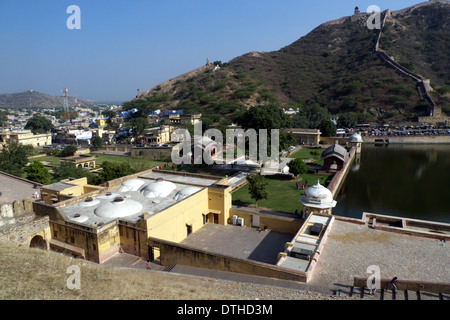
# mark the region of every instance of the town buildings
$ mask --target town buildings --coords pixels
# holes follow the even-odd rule
[[[6,144],[8,140],[14,141],[21,144],[26,145],[30,145],[34,147],[40,147],[47,146],[52,144],[52,136],[50,133],[38,134],[34,134],[29,130],[17,130],[15,131],[10,131],[0,132],[0,150]]]

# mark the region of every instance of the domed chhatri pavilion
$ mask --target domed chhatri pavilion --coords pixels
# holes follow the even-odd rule
[[[354,133],[348,138],[348,142],[351,146],[356,148],[356,153],[361,153],[361,148],[363,141],[361,135],[358,133]]]
[[[310,187],[306,189],[304,194],[299,201],[303,206],[302,217],[306,218],[312,213],[331,214],[332,208],[336,207],[336,202],[333,198],[331,191],[327,188],[321,185],[318,180],[317,184]]]

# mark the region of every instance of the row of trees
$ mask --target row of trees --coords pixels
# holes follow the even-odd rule
[[[45,185],[63,180],[70,177],[77,178],[87,177],[89,184],[98,185],[117,178],[135,173],[135,171],[128,162],[120,163],[106,161],[101,164],[102,170],[98,173],[92,173],[85,169],[76,167],[72,164],[64,162],[52,168],[53,173],[39,161],[35,161],[27,165],[29,162],[28,157],[34,153],[34,147],[20,144],[14,141],[8,141],[0,152],[0,171],[1,171]],[[68,155],[72,155],[76,150],[76,146],[68,146],[62,152]]]
[[[328,111],[326,107],[321,106],[317,104],[313,104],[311,105],[307,105],[299,108],[299,112],[292,117],[293,123],[293,128],[317,129],[321,130],[323,136],[327,137],[336,136],[336,127],[343,128],[351,128],[355,127],[358,123],[358,117],[353,113],[344,113],[340,115],[337,120],[336,125],[331,121],[331,115]]]

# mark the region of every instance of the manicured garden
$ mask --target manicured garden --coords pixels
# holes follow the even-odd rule
[[[155,166],[163,166],[168,162],[151,160],[144,158],[133,158],[129,156],[122,156],[102,154],[88,154],[96,157],[96,164],[99,165],[106,161],[113,162],[121,163],[126,162],[130,163],[130,166],[138,172],[142,171],[147,170]]]
[[[127,156],[121,156],[101,154],[87,154],[90,156],[95,156],[96,160],[96,165],[99,166],[104,162],[107,161],[111,162],[122,163],[126,162],[130,164],[130,166],[138,172],[142,171],[147,170],[155,166],[161,165],[162,166],[167,163],[163,161],[157,161],[151,160],[144,158],[134,158]],[[31,159],[29,161],[43,161],[51,163],[54,167],[59,166],[61,157],[49,155],[44,156]]]
[[[312,159],[314,163],[319,165],[323,165],[323,160],[320,160],[323,149],[317,149],[307,148],[303,147],[290,156],[288,157],[293,158],[310,159]]]
[[[304,193],[301,186],[307,181],[309,183],[305,189],[317,183],[317,179],[323,185],[327,186],[332,176],[305,173],[296,179],[288,180],[278,178],[274,176],[265,176],[265,178],[268,183],[267,187],[268,199],[263,199],[258,201],[258,208],[266,208],[274,211],[290,213],[295,213],[296,208],[300,213],[302,209],[302,204],[298,202]],[[244,206],[255,206],[255,201],[250,196],[248,189],[249,185],[247,184],[232,193],[232,201],[233,205]],[[296,182],[300,181],[300,188],[297,190]]]
[[[300,212],[303,208],[299,201],[307,187],[313,186],[319,179],[320,184],[327,186],[333,176],[315,174],[311,169],[308,172],[300,175],[295,179],[282,179],[275,176],[266,176],[265,178],[268,183],[267,187],[268,199],[263,199],[258,201],[258,208],[266,208],[274,211],[290,213],[295,213],[296,209]],[[311,159],[308,164],[323,165],[323,160],[320,159],[323,149],[301,148],[289,157],[292,158],[297,158],[305,160]],[[255,200],[250,197],[249,190],[249,185],[247,184],[234,192],[232,196],[233,201],[233,205],[244,206],[250,206],[255,207]],[[307,183],[304,191],[301,186]],[[299,191],[297,188],[297,181],[300,185]]]

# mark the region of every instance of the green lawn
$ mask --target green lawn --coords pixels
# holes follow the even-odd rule
[[[29,158],[29,162],[38,161],[44,161],[49,162],[54,166],[59,166],[61,157],[52,156],[48,156],[47,155],[43,156],[34,158]]]
[[[151,160],[144,158],[133,158],[129,156],[121,156],[101,154],[88,154],[91,156],[96,156],[96,165],[101,165],[104,161],[117,162],[121,163],[122,162],[126,162],[130,163],[131,167],[138,171],[138,172],[147,170],[155,166],[163,165],[168,162],[162,161],[157,161]]]
[[[315,149],[305,148],[303,147],[290,156],[288,157],[292,158],[311,159],[313,159],[314,163],[318,164],[323,165],[323,160],[320,160],[321,154],[323,151],[323,149]]]
[[[297,208],[299,212],[302,210],[302,205],[298,202],[304,193],[304,190],[297,190],[296,185],[296,180],[281,180],[271,176],[266,176],[268,184],[267,188],[268,194],[268,199],[263,199],[258,202],[258,207],[267,208],[274,211],[290,213],[294,213]],[[232,196],[233,205],[244,206],[254,205],[255,201],[250,196],[248,192],[248,183],[246,185],[234,192]],[[308,180],[308,186],[316,184],[318,178],[322,185],[328,185],[330,176],[313,174],[305,174],[300,176],[302,177],[301,184]]]
[[[96,156],[96,165],[101,165],[104,161],[117,162],[126,162],[130,163],[131,167],[138,171],[138,172],[146,170],[158,165],[163,165],[167,162],[161,161],[157,161],[151,160],[144,158],[132,158],[128,156],[121,156],[98,154],[87,154],[90,156]],[[52,163],[53,166],[59,166],[61,158],[56,156],[43,156],[35,158],[29,160],[32,161],[46,161]]]

